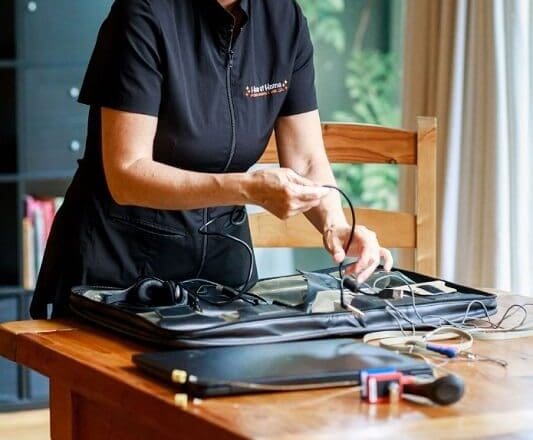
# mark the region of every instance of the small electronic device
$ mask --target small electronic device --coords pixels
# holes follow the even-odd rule
[[[464,393],[464,384],[462,379],[458,376],[450,374],[436,379],[420,379],[416,377],[405,375],[391,368],[379,369],[362,370],[360,374],[361,390],[361,398],[368,403],[396,403],[406,394],[423,397],[438,405],[449,405],[455,403],[461,399]]]
[[[430,296],[447,294],[452,293],[456,293],[458,289],[448,286],[444,281],[438,280],[426,282],[407,285],[397,286],[391,289],[395,292],[407,293],[408,294],[412,292],[417,295],[422,296]]]
[[[360,381],[360,371],[377,368],[393,368],[397,371],[410,376],[432,376],[432,370],[425,362],[397,353],[350,339],[326,339],[256,345],[191,349],[133,355],[133,362],[143,370],[177,387],[181,392],[197,397],[215,396],[285,390],[283,386],[289,386],[296,390],[300,385],[306,389],[358,385]]]

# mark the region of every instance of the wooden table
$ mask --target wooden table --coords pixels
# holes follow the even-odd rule
[[[451,364],[446,368],[461,375],[466,381],[466,395],[460,402],[450,407],[439,407],[403,402],[396,406],[364,404],[353,389],[337,389],[210,399],[195,402],[182,409],[175,405],[173,391],[163,384],[146,376],[134,367],[131,361],[132,354],[149,350],[139,344],[76,321],[33,321],[6,323],[0,326],[0,355],[36,370],[51,378],[51,430],[53,440],[76,439],[137,439],[141,440],[253,438],[272,439],[352,438],[439,439],[466,438],[533,438],[533,338],[485,342],[475,341],[474,352],[507,360],[508,368],[485,362]],[[504,302],[513,302],[521,298],[507,297]]]

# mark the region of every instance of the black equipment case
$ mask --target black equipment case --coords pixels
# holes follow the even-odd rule
[[[316,307],[322,293],[328,294],[330,298],[339,297],[337,269],[328,269],[320,271],[260,280],[242,297],[235,291],[200,280],[190,283],[175,283],[151,278],[143,279],[127,289],[120,289],[96,286],[79,286],[72,289],[69,305],[74,314],[101,326],[141,340],[163,346],[186,347],[226,346],[337,337],[359,337],[372,331],[430,328],[447,323],[460,323],[467,319],[483,317],[496,313],[496,295],[446,281],[446,287],[454,288],[456,292],[422,296],[409,294],[399,298],[351,293],[347,302],[361,311],[363,315],[352,313],[331,302],[324,310]],[[401,269],[401,274],[416,283],[430,282],[437,279]]]

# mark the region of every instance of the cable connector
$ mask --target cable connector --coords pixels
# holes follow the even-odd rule
[[[361,310],[360,309],[355,307],[350,304],[345,304],[345,308],[351,312],[355,317],[360,319],[364,317],[365,315],[365,313]]]
[[[180,384],[185,384],[187,381],[188,375],[186,371],[177,369],[174,369],[171,373],[171,380],[173,383]]]
[[[183,393],[179,393],[174,395],[174,404],[180,408],[182,409],[186,409],[188,405],[188,395]]]

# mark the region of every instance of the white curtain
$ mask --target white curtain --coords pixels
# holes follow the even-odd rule
[[[439,168],[440,272],[443,277],[478,286],[489,286],[533,296],[533,199],[533,130],[530,126],[533,122],[533,1],[526,0],[409,0],[407,11],[406,42],[406,60],[412,60],[405,68],[405,122],[417,114],[436,114],[440,125]],[[412,66],[413,57],[428,68],[422,69]],[[431,87],[412,87],[421,79]],[[416,40],[409,34],[414,28],[417,34]],[[441,26],[427,26],[434,22]]]

